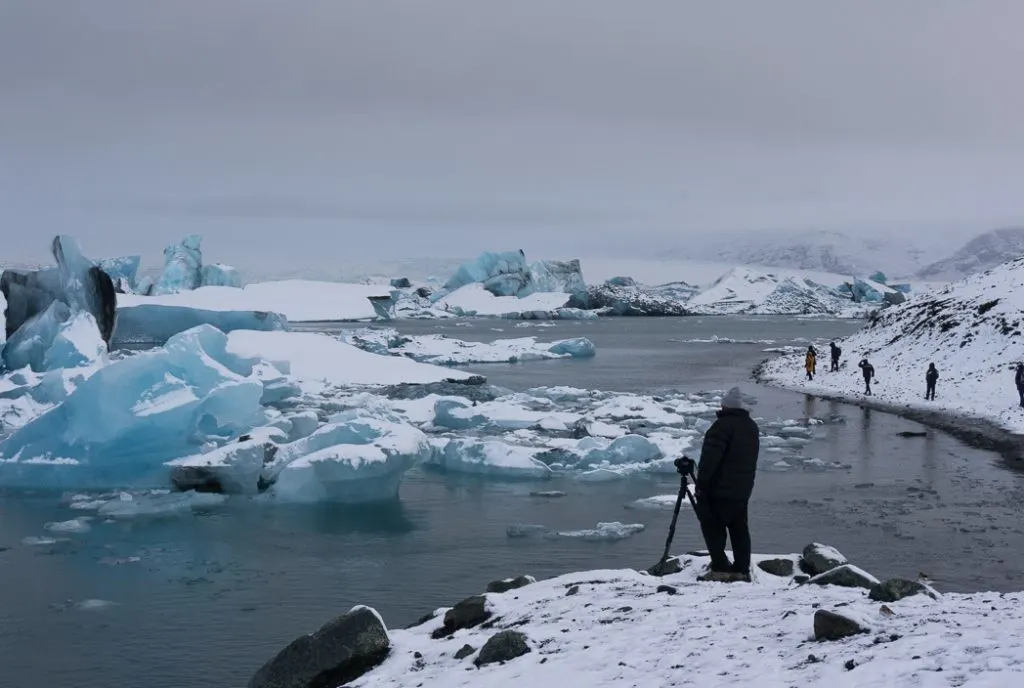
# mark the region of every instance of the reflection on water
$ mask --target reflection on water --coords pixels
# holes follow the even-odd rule
[[[559,479],[544,483],[504,482],[413,472],[402,486],[401,501],[369,507],[284,507],[240,501],[203,515],[110,524],[93,521],[91,531],[50,547],[21,546],[24,537],[42,534],[43,523],[82,515],[60,507],[53,495],[29,498],[0,495],[0,547],[12,547],[0,555],[0,685],[177,688],[243,685],[250,674],[285,642],[360,602],[375,606],[393,627],[482,589],[488,581],[522,573],[544,576],[591,567],[649,567],[660,554],[671,512],[627,509],[623,506],[641,497],[675,493],[679,482],[672,476],[647,476],[599,485]],[[765,356],[762,344],[682,344],[669,340],[718,336],[786,342],[798,337],[840,335],[852,326],[815,321],[614,320],[534,330],[496,321],[445,330],[464,339],[536,334],[547,339],[586,334],[599,345],[595,359],[474,367],[497,383],[515,388],[555,384],[638,391],[672,387],[684,390],[721,389],[740,383],[758,396],[754,413],[765,426],[787,419],[843,419],[816,426],[802,456],[851,465],[848,470],[801,468],[760,472],[751,509],[754,546],[757,551],[790,552],[815,539],[834,544],[860,565],[880,576],[929,574],[941,589],[1021,589],[1024,560],[1020,476],[1005,470],[999,455],[969,447],[949,435],[882,413],[752,385],[749,371]],[[613,520],[647,525],[645,532],[614,544],[507,538],[506,527],[517,522],[574,530]],[[680,551],[703,546],[691,512],[683,510],[674,542]],[[117,605],[88,612],[63,603],[88,599],[110,600]],[[565,491],[567,496],[555,499],[530,496],[536,489]],[[903,438],[899,431],[927,431],[925,437]],[[429,331],[428,324],[410,323],[403,330]]]

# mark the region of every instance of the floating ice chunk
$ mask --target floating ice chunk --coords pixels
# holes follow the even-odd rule
[[[550,431],[563,431],[567,428],[565,422],[561,419],[555,416],[546,416],[538,421],[537,425],[540,429]]]
[[[0,445],[0,484],[25,487],[116,486],[131,484],[161,484],[165,478],[162,462],[192,453],[208,439],[226,440],[264,423],[260,400],[264,390],[260,381],[251,377],[253,362],[227,353],[225,334],[205,325],[174,336],[163,349],[138,354],[103,367],[78,386],[63,403],[23,426]]]
[[[164,250],[164,256],[165,264],[163,273],[152,289],[152,294],[156,295],[171,294],[195,289],[201,285],[201,268],[202,264],[201,245],[201,235],[194,234],[185,236],[180,243],[167,246]]]
[[[526,283],[515,295],[522,297],[538,292],[565,293],[572,296],[575,304],[586,305],[587,299],[587,286],[583,277],[579,260],[557,261],[547,261],[537,261],[530,264],[527,270],[527,278]]]
[[[627,434],[627,430],[621,427],[600,421],[589,421],[586,425],[586,429],[591,436],[607,438],[613,439],[621,437]]]
[[[577,539],[587,541],[615,541],[625,539],[646,529],[643,524],[624,524],[620,522],[598,522],[595,528],[567,531],[560,531],[549,533],[546,537]]]
[[[285,417],[291,422],[292,426],[288,434],[288,440],[293,441],[308,436],[315,432],[319,426],[319,418],[315,411],[310,410],[290,414]]]
[[[47,546],[69,541],[69,538],[58,538],[34,536],[27,536],[21,541],[24,546]]]
[[[580,358],[593,357],[596,352],[596,348],[590,340],[584,337],[579,337],[556,342],[549,347],[548,351],[554,354],[561,355],[567,355],[576,358]]]
[[[546,498],[557,498],[564,497],[568,494],[565,491],[551,490],[549,491],[538,491],[530,492],[529,496],[533,497]]]
[[[546,526],[531,524],[514,524],[507,527],[506,532],[508,538],[522,538],[545,535],[550,531]]]
[[[115,519],[130,519],[142,517],[158,517],[174,515],[186,512],[200,511],[218,506],[224,503],[227,497],[221,494],[205,493],[190,491],[181,493],[156,493],[135,495],[123,493],[116,499],[110,501],[99,508],[98,513],[102,516]]]
[[[102,611],[118,604],[112,601],[97,599],[85,599],[75,604],[74,608],[80,611]]]
[[[435,450],[430,459],[429,464],[454,472],[469,473],[502,478],[548,478],[553,471],[536,457],[540,449],[512,445],[496,440],[458,439],[450,441],[441,451]]]
[[[143,304],[123,307],[118,310],[117,328],[114,335],[114,342],[119,345],[130,344],[162,345],[174,335],[201,325],[210,325],[225,333],[241,330],[268,331],[280,331],[289,329],[287,319],[280,314],[262,311],[207,310],[177,306],[141,303]]]
[[[626,505],[626,508],[642,510],[659,510],[666,509],[670,510],[674,509],[678,494],[667,494],[638,499]],[[688,503],[688,500],[684,498],[684,503]]]
[[[622,472],[605,468],[599,468],[592,470],[583,472],[579,474],[577,479],[584,482],[608,482],[622,479],[624,476]]]
[[[600,317],[597,312],[589,310],[585,310],[577,308],[567,308],[557,308],[552,311],[552,316],[557,319],[568,320],[596,320]]]
[[[662,457],[661,450],[652,442],[643,436],[628,434],[616,439],[606,448],[596,448],[587,452],[582,463],[594,465],[606,462],[612,464],[634,463],[651,461]]]
[[[230,265],[216,264],[207,264],[202,266],[200,282],[202,286],[215,286],[241,288],[243,287],[243,280],[240,272],[235,268]]]
[[[479,413],[475,413],[470,405],[454,399],[443,398],[436,401],[434,407],[434,424],[439,427],[443,427],[458,430],[467,429],[485,424],[488,419]]]
[[[60,533],[85,533],[91,530],[87,516],[60,522],[50,522],[45,524],[44,529],[51,532]]]
[[[276,428],[259,428],[246,434],[238,441],[207,452],[173,460],[166,463],[171,469],[171,481],[181,490],[193,489],[232,494],[253,494],[257,492],[264,466],[274,458],[278,445],[286,440],[286,433]]]
[[[432,452],[425,434],[410,425],[368,417],[358,417],[346,422],[325,425],[311,435],[281,447],[272,463],[265,471],[266,479],[274,481],[273,494],[278,500],[292,502],[315,502],[324,501],[354,503],[389,500],[396,497],[403,474],[414,465],[427,460]]]
[[[473,283],[483,283],[496,277],[507,274],[516,275],[525,275],[526,269],[525,254],[521,250],[496,253],[492,252],[484,252],[476,259],[461,264],[452,276],[444,285],[444,291],[436,292],[431,301],[438,301],[437,294],[443,296],[445,292],[455,291],[461,287]],[[491,292],[498,296],[513,296],[519,288],[505,293]],[[498,289],[502,285],[495,283],[492,288]]]

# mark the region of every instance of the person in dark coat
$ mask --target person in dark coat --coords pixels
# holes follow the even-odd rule
[[[1018,363],[1015,376],[1015,382],[1020,398],[1020,407],[1024,409],[1024,363]]]
[[[934,363],[930,363],[926,375],[926,400],[935,400],[935,389],[939,374]]]
[[[841,349],[833,341],[830,344],[831,365],[830,372],[839,372],[839,365],[841,354]]]
[[[875,371],[873,366],[866,357],[859,362],[858,366],[861,368],[863,377],[865,382],[865,395],[872,396],[871,382],[875,376]]]
[[[723,573],[734,573],[748,581],[751,561],[751,541],[748,524],[748,504],[753,489],[759,452],[759,427],[742,406],[742,397],[738,387],[733,387],[723,397],[717,419],[705,434],[696,479],[696,500],[701,528],[711,559],[711,571]],[[725,553],[727,537],[731,539],[735,562],[730,563]]]

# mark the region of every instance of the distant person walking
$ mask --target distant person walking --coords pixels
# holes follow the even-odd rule
[[[813,346],[809,346],[805,359],[805,368],[808,380],[812,380],[816,371],[816,351]]]
[[[1020,407],[1024,409],[1024,363],[1018,363],[1015,376],[1015,384],[1020,397]]]
[[[926,400],[935,400],[935,391],[936,385],[939,375],[934,363],[930,363],[926,373]]]
[[[866,357],[859,362],[858,366],[861,368],[863,377],[865,382],[865,390],[864,394],[868,396],[872,396],[871,383],[876,374],[873,366]]]
[[[834,342],[830,342],[830,347],[831,365],[830,372],[838,372],[841,354],[841,349]]]

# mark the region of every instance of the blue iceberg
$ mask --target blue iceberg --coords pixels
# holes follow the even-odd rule
[[[210,325],[225,333],[237,330],[276,331],[289,329],[287,319],[281,314],[259,311],[214,311],[184,307],[148,304],[119,308],[114,346],[160,346],[175,335],[201,325]]]
[[[45,363],[47,354],[53,344],[62,325],[70,316],[70,308],[61,301],[53,301],[43,312],[35,316],[15,331],[4,345],[2,355],[5,368],[9,370],[18,370],[27,366],[37,373],[46,370]]]
[[[881,271],[877,271],[870,276],[869,276],[868,280],[881,284],[887,284],[888,280],[887,276]]]
[[[165,460],[194,453],[207,442],[222,443],[266,422],[261,402],[265,386],[252,374],[256,362],[227,353],[227,335],[209,326],[202,326],[172,337],[162,349],[138,354],[103,367],[83,382],[59,405],[14,432],[0,446],[0,485],[37,488],[146,486],[163,484],[166,478]]]
[[[107,351],[107,346],[101,339],[96,321],[90,313],[82,311],[60,324],[50,346],[44,355],[42,369],[46,371],[55,371],[88,365],[102,359]]]
[[[138,286],[137,275],[141,261],[141,256],[135,255],[105,259],[101,259],[97,264],[111,279],[120,293],[133,293]]]
[[[202,256],[201,251],[201,235],[192,234],[185,237],[180,243],[167,246],[164,251],[165,264],[163,273],[150,292],[154,295],[172,294],[195,289],[201,285]]]
[[[577,358],[593,357],[596,353],[596,348],[592,341],[584,337],[575,338],[557,341],[550,346],[548,350],[552,353],[560,355],[568,355]]]
[[[244,286],[243,280],[240,272],[234,267],[221,264],[207,264],[202,266],[200,280],[201,286],[216,286],[240,288]]]
[[[426,435],[409,424],[365,415],[357,416],[323,426],[311,435],[280,447],[272,463],[264,471],[264,480],[272,485],[270,491],[278,501],[297,503],[327,502],[344,503],[359,503],[390,500],[397,497],[402,477],[407,470],[429,458],[431,451]]]
[[[605,448],[594,448],[587,451],[581,465],[595,465],[605,463],[614,464],[635,463],[648,462],[662,458],[663,454],[658,446],[643,436],[631,434],[627,434],[614,440]]]
[[[505,275],[525,275],[527,265],[524,252],[520,250],[503,252],[484,252],[475,260],[466,262],[460,265],[452,276],[444,285],[444,291],[437,292],[430,297],[432,301],[436,301],[447,292],[451,292],[470,283],[485,283]],[[499,279],[491,283],[493,288],[503,290],[509,288]],[[514,295],[515,291],[508,293],[499,293],[491,291],[497,295]]]
[[[579,260],[568,261],[536,261],[529,266],[526,285],[514,295],[524,297],[537,292],[567,293],[573,297],[573,305],[586,305],[587,301],[588,289],[583,277]]]
[[[578,260],[564,261],[538,261],[527,264],[524,252],[520,250],[503,252],[484,252],[477,259],[461,264],[442,289],[428,296],[431,302],[436,302],[456,290],[469,284],[480,283],[485,290],[496,296],[509,296],[521,298],[537,293],[568,293],[573,297],[574,305],[586,306],[587,290]]]

